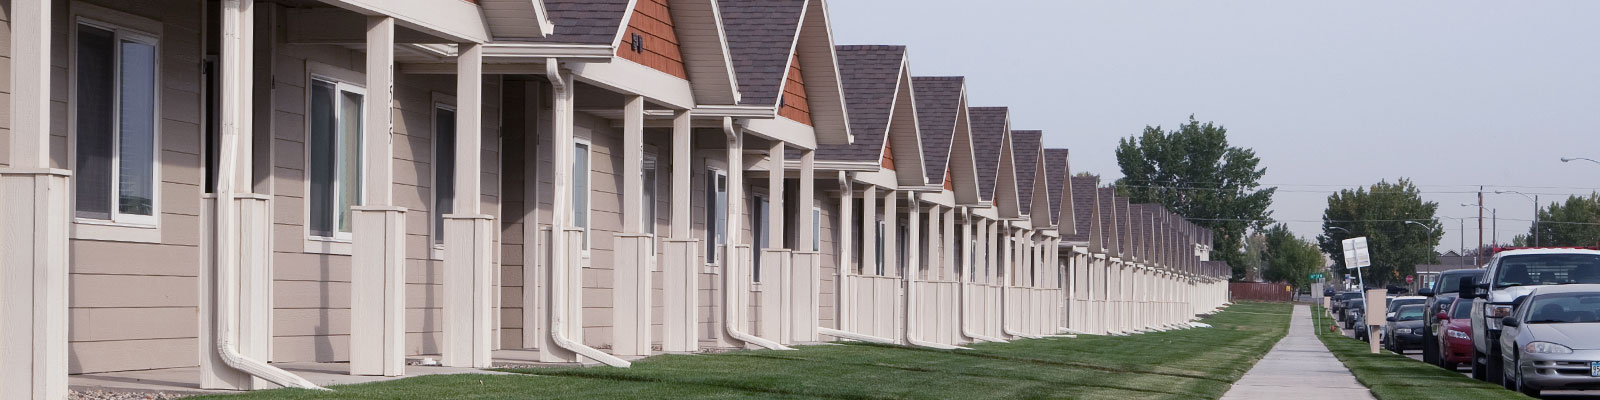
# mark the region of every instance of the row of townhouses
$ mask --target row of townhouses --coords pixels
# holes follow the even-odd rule
[[[1209,260],[1211,233],[1158,205],[1132,204],[1092,176],[1070,170],[1068,150],[1043,147],[1046,132],[1014,128],[1008,108],[969,106],[964,78],[916,76],[906,47],[836,45],[824,0],[9,0],[6,12],[0,174],[0,399],[62,398],[69,374],[196,367],[203,388],[245,390],[313,384],[272,365],[284,362],[348,362],[350,374],[403,376],[408,356],[433,355],[449,366],[488,367],[505,356],[543,362],[595,362],[621,367],[642,356],[852,340],[940,348],[1063,334],[1121,334],[1176,328],[1226,303],[1227,266]]]

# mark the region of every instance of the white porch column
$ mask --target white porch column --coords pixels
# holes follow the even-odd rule
[[[688,111],[679,111],[674,114],[672,133],[671,186],[671,216],[670,237],[664,241],[664,253],[661,261],[663,297],[662,345],[665,352],[692,352],[698,350],[698,288],[700,275],[699,254],[702,242],[692,237],[692,153],[691,118]]]
[[[948,247],[943,247],[944,240],[941,234],[942,227],[940,221],[942,215],[941,206],[931,203],[928,206],[926,223],[927,229],[926,240],[914,237],[920,243],[927,248],[927,258],[921,262],[926,264],[927,275],[918,278],[929,280],[942,280],[945,274],[944,270],[945,258],[942,254],[948,251]]]
[[[956,233],[956,209],[953,207],[945,210],[943,216],[943,246],[941,269],[944,271],[940,273],[948,280],[960,277],[964,273],[960,269],[960,261],[956,258],[957,240],[959,239]],[[963,241],[962,246],[966,243]]]
[[[442,362],[444,366],[483,368],[491,367],[495,310],[498,294],[493,284],[497,270],[493,266],[495,217],[482,213],[481,201],[483,113],[483,50],[481,44],[465,43],[458,46],[457,102],[453,213],[444,216],[445,236],[443,283],[444,287]]]
[[[876,186],[869,184],[864,187],[862,194],[862,217],[861,236],[862,240],[861,275],[877,275],[877,251],[876,246],[877,240],[877,204],[879,200],[876,190]]]
[[[640,96],[628,96],[624,99],[622,152],[623,158],[621,195],[622,231],[614,235],[613,270],[613,304],[611,308],[613,315],[613,354],[621,356],[647,356],[651,354],[651,327],[653,285],[651,281],[650,263],[655,251],[653,236],[645,233],[643,226],[655,222],[644,220],[644,188],[642,175],[643,159],[644,99]]]
[[[898,196],[899,190],[885,190],[881,198],[883,205],[882,228],[883,242],[884,276],[899,276],[901,272],[899,260],[899,247],[897,242],[898,234]]]
[[[363,135],[365,176],[362,185],[364,201],[362,206],[351,207],[354,218],[351,287],[350,370],[352,375],[400,376],[404,374],[404,268],[405,208],[394,206],[392,194],[392,146],[395,19],[388,17],[374,16],[367,19],[365,124]]]
[[[853,317],[849,303],[852,298],[849,294],[851,290],[848,277],[854,272],[854,261],[852,255],[854,235],[852,227],[854,217],[853,184],[845,172],[840,172],[838,180],[841,186],[840,195],[839,217],[836,226],[838,230],[838,255],[835,297],[834,301],[836,318],[834,327],[842,331],[852,331],[850,322]]]
[[[791,341],[801,343],[817,341],[817,329],[820,325],[821,283],[821,249],[812,245],[816,235],[812,230],[815,220],[813,209],[815,202],[815,150],[801,149],[797,202],[793,206],[797,209],[796,246],[793,252],[794,258],[790,266],[790,273],[784,278],[788,281],[789,325],[787,331],[791,333]]]
[[[69,254],[68,249],[70,171],[50,168],[50,86],[52,2],[40,0],[16,0],[11,3],[11,90],[9,167],[0,169],[0,250],[0,321],[6,322],[0,329],[0,383],[0,399],[61,399],[67,396],[68,350],[68,288]]]
[[[792,260],[791,254],[784,246],[784,214],[785,144],[780,140],[770,140],[768,151],[769,172],[766,184],[768,188],[768,205],[764,219],[768,229],[764,235],[768,244],[755,243],[757,257],[761,257],[761,270],[751,270],[752,281],[761,283],[759,292],[754,293],[761,301],[757,309],[758,335],[780,343],[791,343],[784,318],[788,313],[785,306],[788,297],[786,292],[790,289],[787,284],[788,265]]]

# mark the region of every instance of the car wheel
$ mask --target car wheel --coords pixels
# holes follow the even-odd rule
[[[1484,381],[1488,381],[1486,371],[1486,366],[1480,361],[1486,359],[1482,354],[1474,350],[1471,365],[1471,375],[1473,379]]]
[[[1530,397],[1539,397],[1541,390],[1529,387],[1525,384],[1523,371],[1520,367],[1520,356],[1519,354],[1511,367],[1515,370],[1514,375],[1514,379],[1516,390],[1521,393]]]
[[[1452,372],[1456,371],[1459,366],[1455,363],[1441,361],[1437,365],[1446,370]]]

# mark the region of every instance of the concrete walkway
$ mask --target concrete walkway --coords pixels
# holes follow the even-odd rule
[[[1314,334],[1309,306],[1298,304],[1294,306],[1289,333],[1278,344],[1223,396],[1223,400],[1282,399],[1292,398],[1298,400],[1328,399],[1347,400],[1374,399],[1369,390],[1358,382],[1345,366],[1337,360],[1319,339]]]

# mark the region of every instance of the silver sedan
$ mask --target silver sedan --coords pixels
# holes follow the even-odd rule
[[[1504,319],[1500,344],[1505,365],[1515,367],[1504,369],[1506,386],[1534,397],[1542,390],[1600,390],[1600,284],[1570,284],[1542,287],[1516,300],[1513,313]]]

